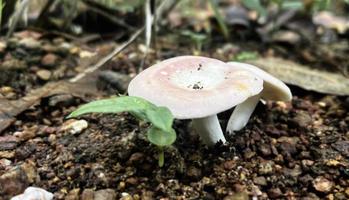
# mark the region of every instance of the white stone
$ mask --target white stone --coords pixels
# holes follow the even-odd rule
[[[24,193],[11,198],[11,200],[52,200],[53,198],[53,194],[43,189],[35,187],[28,187],[24,192]]]

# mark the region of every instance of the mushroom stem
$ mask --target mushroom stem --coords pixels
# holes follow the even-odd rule
[[[205,144],[209,146],[213,146],[214,145],[221,140],[224,144],[226,141],[223,132],[219,123],[217,115],[211,115],[211,116],[200,118],[193,119],[193,126],[194,128],[200,136]]]
[[[226,130],[231,135],[234,131],[238,131],[245,127],[256,106],[260,100],[261,94],[259,94],[249,98],[241,104],[237,105],[232,114],[228,122]]]

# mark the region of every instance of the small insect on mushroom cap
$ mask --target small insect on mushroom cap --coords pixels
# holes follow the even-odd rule
[[[246,70],[232,68],[230,65],[216,59],[197,56],[180,56],[165,60],[146,69],[136,76],[130,83],[128,89],[129,96],[136,96],[141,97],[153,103],[158,106],[165,106],[169,108],[176,118],[181,119],[189,119],[206,117],[229,109],[242,102],[251,96],[258,94],[263,88],[263,82],[261,78]]]

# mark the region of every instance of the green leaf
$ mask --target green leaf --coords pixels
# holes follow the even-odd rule
[[[267,15],[267,11],[266,10],[262,5],[260,1],[261,0],[242,0],[242,3],[248,8],[252,10],[254,10],[258,12],[260,16],[265,16]]]
[[[258,53],[256,52],[246,51],[244,51],[236,55],[233,59],[233,60],[238,61],[239,61],[242,62],[240,61],[254,60],[258,58]]]
[[[161,147],[164,146],[168,146],[172,144],[173,144],[176,139],[176,134],[174,130],[174,129],[170,128],[172,129],[168,132],[166,132],[154,126],[153,126],[149,128],[147,136],[148,140],[152,143],[156,145]]]
[[[229,40],[230,36],[228,28],[225,22],[224,21],[223,17],[219,11],[218,7],[218,3],[217,0],[209,0],[209,2],[214,12],[215,17],[226,40]]]
[[[172,128],[172,126],[174,118],[172,114],[168,108],[164,107],[157,107],[156,109],[152,109],[146,110],[146,114],[148,121],[149,121],[156,127],[164,131],[170,131]]]
[[[73,112],[66,118],[69,118],[76,117],[83,114],[95,112],[100,113],[110,113],[131,112],[140,112],[144,111],[148,109],[153,109],[157,106],[141,98],[137,97],[123,96],[124,97],[119,97],[113,98],[94,101],[83,105]]]
[[[292,1],[288,0],[290,1],[286,1],[282,2],[281,7],[281,8],[286,10],[289,9],[295,10],[299,10],[304,8],[303,2],[301,1],[294,1],[294,0]]]

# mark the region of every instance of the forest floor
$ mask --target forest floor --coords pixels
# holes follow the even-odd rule
[[[60,37],[26,31],[17,33],[8,42],[0,41],[0,52],[6,71],[0,71],[0,126],[0,200],[6,200],[22,191],[30,185],[40,187],[54,193],[55,199],[92,199],[97,196],[103,199],[221,199],[230,200],[256,198],[261,199],[349,199],[349,98],[307,91],[295,86],[290,86],[294,96],[291,102],[270,102],[259,104],[247,126],[242,130],[227,138],[227,143],[208,148],[200,143],[198,136],[192,131],[190,121],[186,120],[176,120],[174,126],[177,133],[177,140],[173,146],[165,150],[165,164],[161,169],[157,162],[157,149],[146,140],[145,133],[147,124],[141,124],[129,114],[90,114],[77,119],[65,120],[66,116],[80,105],[91,100],[108,97],[117,93],[111,79],[100,74],[100,70],[88,75],[75,83],[69,83],[68,79],[74,77],[112,48],[111,44],[101,44],[88,47]],[[137,73],[137,68],[143,57],[143,46],[137,41],[101,68],[132,77]],[[178,49],[171,43],[160,42],[157,55],[160,60],[177,55],[192,54],[191,49],[184,45]],[[234,52],[222,51],[215,47],[203,55],[219,58],[228,62]],[[223,129],[228,119],[231,110],[219,115]],[[155,62],[156,53],[150,52],[145,66],[149,66]],[[248,46],[249,50],[259,51],[258,44]],[[247,46],[238,44],[231,49],[239,48],[243,50]],[[272,47],[263,52],[277,51]]]

